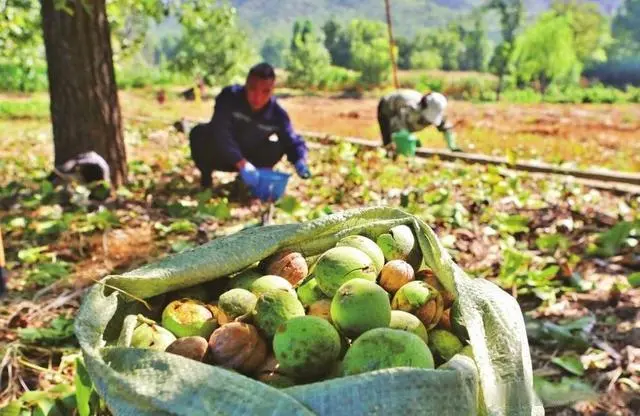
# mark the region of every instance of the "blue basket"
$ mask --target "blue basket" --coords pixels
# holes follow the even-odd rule
[[[263,201],[276,201],[284,194],[290,175],[285,173],[263,168],[258,168],[259,176],[259,181],[254,191],[255,196],[259,198]]]

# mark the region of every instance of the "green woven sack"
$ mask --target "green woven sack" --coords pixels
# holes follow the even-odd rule
[[[544,411],[533,390],[531,361],[522,314],[516,301],[492,283],[481,279],[470,279],[452,260],[430,228],[415,216],[391,208],[370,208],[347,211],[306,223],[279,225],[248,229],[121,275],[108,276],[90,290],[84,299],[76,321],[76,331],[88,371],[99,393],[115,415],[332,415],[382,415],[386,414],[455,416],[479,414],[502,415],[543,415]],[[417,236],[425,261],[447,289],[459,293],[462,318],[468,330],[476,362],[460,354],[437,370],[403,368],[389,369],[278,390],[237,373],[163,352],[115,346],[125,318],[139,305],[108,286],[112,286],[144,299],[167,292],[196,285],[235,273],[286,247],[309,257],[322,253],[346,235],[361,234],[373,238],[399,224],[409,225]]]

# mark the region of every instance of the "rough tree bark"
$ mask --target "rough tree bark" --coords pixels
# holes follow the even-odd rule
[[[55,7],[59,0],[41,0],[44,38],[48,70],[51,117],[53,128],[55,164],[62,163],[82,152],[93,150],[105,158],[111,169],[111,181],[116,186],[123,184],[127,177],[126,151],[123,138],[121,113],[116,86],[109,26],[107,18],[105,0],[66,0],[67,11]]]

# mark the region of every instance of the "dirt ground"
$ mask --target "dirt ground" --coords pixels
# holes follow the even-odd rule
[[[455,124],[459,143],[465,150],[502,156],[509,150],[514,151],[519,159],[541,159],[551,163],[572,162],[583,167],[603,166],[617,170],[640,171],[640,104],[618,105],[516,104],[494,103],[480,104],[467,102],[451,101],[448,110],[449,118]],[[377,100],[373,98],[360,99],[321,97],[290,97],[280,99],[281,103],[289,112],[295,127],[300,130],[369,138],[380,141],[376,117]],[[417,134],[425,147],[442,148],[446,145],[435,128],[428,128]]]

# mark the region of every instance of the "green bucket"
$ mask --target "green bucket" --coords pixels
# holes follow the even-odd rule
[[[415,156],[417,145],[417,138],[411,133],[406,130],[402,130],[392,134],[392,139],[396,145],[397,154],[407,156]]]

